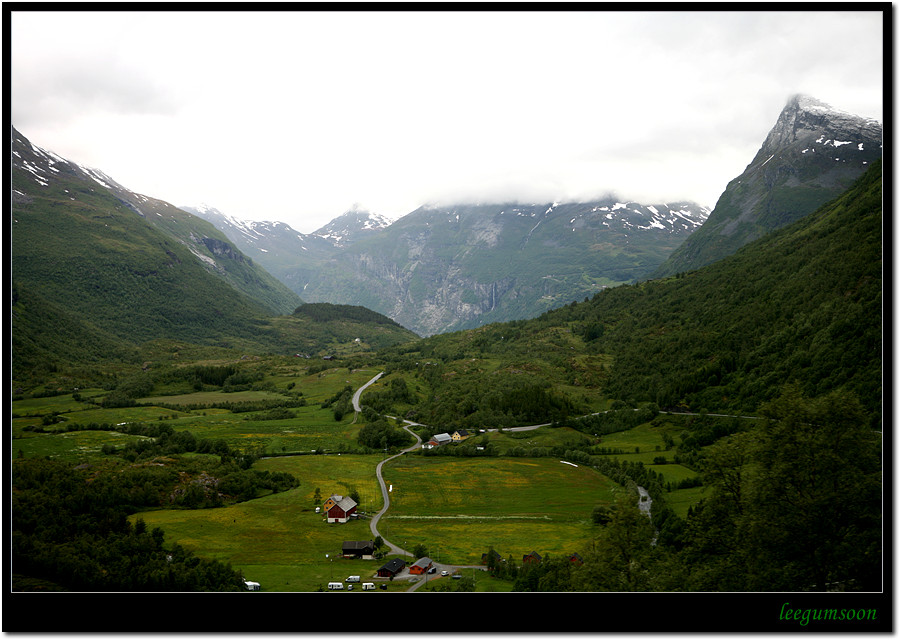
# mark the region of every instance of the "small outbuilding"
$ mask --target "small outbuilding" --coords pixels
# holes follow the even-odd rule
[[[393,558],[385,563],[382,567],[378,569],[377,574],[380,577],[394,577],[404,569],[406,565],[405,560],[398,558]]]
[[[423,557],[418,560],[412,565],[410,566],[409,573],[415,575],[421,575],[425,573],[430,569],[434,562],[428,557]]]
[[[342,557],[349,558],[374,559],[374,541],[369,540],[367,541],[344,541],[342,545]]]

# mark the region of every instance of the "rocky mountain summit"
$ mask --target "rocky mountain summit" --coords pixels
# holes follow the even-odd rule
[[[803,217],[842,193],[875,161],[882,157],[882,125],[875,120],[844,112],[806,95],[796,95],[789,100],[752,161],[742,174],[729,183],[703,227],[684,242],[653,275],[659,277],[698,268],[731,254],[747,243],[773,230]]]

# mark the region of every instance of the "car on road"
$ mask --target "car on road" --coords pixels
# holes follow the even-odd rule
[[[441,572],[441,576],[448,576],[450,571],[444,570],[442,571]]]
[[[436,573],[437,569],[434,567],[430,567],[428,571],[429,574],[433,574]]]

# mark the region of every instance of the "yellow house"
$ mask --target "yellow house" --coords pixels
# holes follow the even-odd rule
[[[343,500],[343,496],[339,495],[332,495],[322,504],[322,512],[327,514],[330,509],[336,504]]]
[[[454,432],[451,437],[454,442],[460,442],[468,438],[470,435],[467,430],[461,429]]]

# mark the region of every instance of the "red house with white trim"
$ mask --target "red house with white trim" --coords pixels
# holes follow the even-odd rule
[[[328,523],[346,523],[356,511],[358,505],[354,500],[349,497],[337,495],[333,495],[325,502],[324,507]]]

